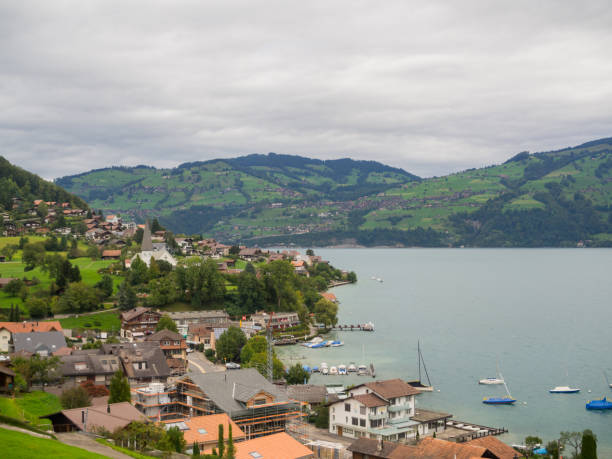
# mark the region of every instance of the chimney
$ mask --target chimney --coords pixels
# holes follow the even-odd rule
[[[84,425],[85,421],[85,412],[86,411],[82,410],[82,422]]]
[[[111,413],[111,409],[110,404],[107,404],[107,413],[111,414],[109,413]]]

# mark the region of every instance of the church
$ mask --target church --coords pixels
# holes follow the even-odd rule
[[[132,257],[131,262],[132,262],[138,257],[149,267],[153,257],[156,261],[162,260],[168,262],[174,267],[177,265],[177,261],[168,251],[165,247],[162,248],[154,247],[152,240],[149,222],[148,220],[145,225],[141,246],[141,252]]]

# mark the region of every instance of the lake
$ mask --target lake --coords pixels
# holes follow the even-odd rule
[[[308,349],[298,345],[276,349],[287,363],[299,361],[310,366],[326,362],[330,365],[374,362],[378,379],[400,378],[408,380],[417,378],[417,340],[421,348],[435,392],[417,396],[418,407],[449,412],[457,419],[494,427],[507,427],[510,432],[500,438],[509,443],[520,442],[528,435],[537,435],[548,441],[558,438],[560,431],[581,431],[589,427],[598,435],[601,457],[612,457],[612,412],[588,412],[584,405],[593,398],[612,397],[612,391],[607,387],[606,376],[612,379],[612,250],[604,249],[319,249],[315,252],[338,268],[356,271],[358,278],[357,284],[331,289],[340,301],[339,324],[375,323],[376,332],[334,332],[328,336],[345,341],[341,348]],[[513,406],[488,406],[481,403],[484,396],[505,394],[503,386],[481,386],[478,379],[495,376],[497,361],[512,394],[519,401]],[[313,375],[311,383],[352,384],[365,381],[366,377]],[[581,394],[551,395],[547,390],[563,384],[581,388]],[[372,280],[372,276],[382,278],[382,283]]]

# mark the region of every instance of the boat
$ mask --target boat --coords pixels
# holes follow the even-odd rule
[[[346,375],[347,373],[347,369],[346,365],[339,365],[338,368],[338,374],[341,375]]]
[[[309,348],[314,349],[325,347],[325,342],[318,342],[320,343],[316,343],[309,346]]]
[[[344,342],[336,340],[337,341],[332,341],[330,345],[332,347],[339,347],[344,345]]]
[[[314,373],[319,372],[319,368],[320,367],[314,366],[312,368],[312,373]]]
[[[348,367],[347,366],[347,370],[350,374],[350,372],[357,372],[357,368],[354,363],[350,363]]]
[[[418,380],[413,381],[409,381],[406,383],[420,391],[433,392],[434,389],[431,383],[420,348],[420,343],[418,340],[417,344],[417,348],[418,368],[419,376]],[[421,366],[423,367],[427,380],[427,385],[423,384],[421,377]]]
[[[555,394],[566,394],[579,393],[581,389],[577,388],[573,388],[566,386],[558,386],[554,388],[549,390],[550,393]]]
[[[304,371],[308,372],[306,373],[311,373],[311,368],[307,365],[303,365],[302,367]]]
[[[333,366],[329,368],[329,375],[338,375],[338,368],[334,366]]]
[[[320,371],[321,375],[327,375],[329,374],[329,370],[328,367],[321,367]]]
[[[368,323],[362,325],[361,328],[362,331],[374,331],[374,325],[372,322],[368,322]]]
[[[499,385],[504,384],[504,382],[503,378],[501,378],[499,369],[499,365],[500,364],[496,363],[496,377],[492,377],[486,378],[479,380],[479,384],[486,385]]]
[[[497,397],[487,397],[483,398],[483,403],[491,405],[509,405],[514,404],[517,400],[512,397],[508,388],[504,380],[503,384],[507,394],[507,396]],[[503,380],[501,373],[499,373],[500,378]]]
[[[381,283],[383,283],[383,282],[382,278],[377,278],[376,280]]]
[[[586,409],[589,410],[612,410],[612,402],[608,401],[606,397],[605,396],[600,400],[595,400],[589,401],[586,405]]]
[[[362,364],[358,366],[357,372],[358,376],[364,376],[368,374],[367,366]]]
[[[373,363],[370,363],[370,373],[373,378],[376,376],[374,365]]]
[[[321,338],[317,336],[318,337],[315,337],[311,340],[310,341],[301,343],[302,345],[303,346],[311,348],[315,345],[322,343],[324,340]]]

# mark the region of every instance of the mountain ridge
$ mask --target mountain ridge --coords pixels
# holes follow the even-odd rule
[[[549,152],[520,152],[501,164],[469,169],[440,177],[421,178],[404,170],[373,161],[356,161],[349,158],[326,160],[271,153],[184,163],[169,169],[157,169],[149,166],[105,168],[61,178],[55,182],[90,201],[91,207],[127,214],[139,220],[154,216],[176,232],[192,234],[202,232],[225,241],[269,244],[305,241],[312,245],[365,240],[365,245],[510,246],[574,246],[587,240],[590,245],[612,245],[612,138],[604,138]],[[547,238],[537,234],[538,227],[552,236]]]

